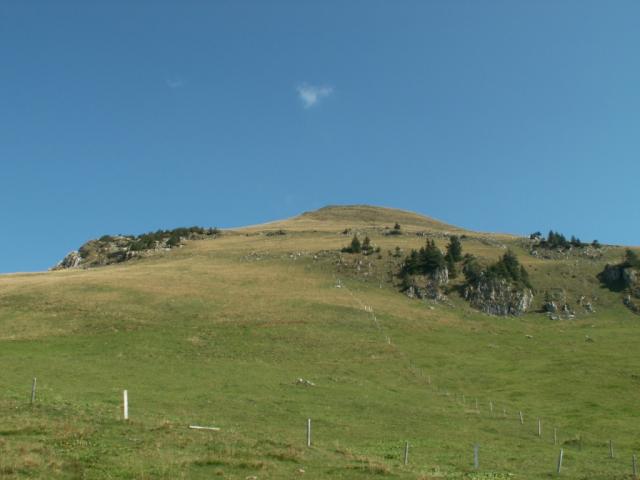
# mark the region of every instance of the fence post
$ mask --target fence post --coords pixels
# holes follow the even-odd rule
[[[554,428],[554,445],[557,445],[557,428]]]
[[[34,377],[32,382],[31,397],[31,404],[34,404],[35,402],[36,397],[37,379],[38,378]]]
[[[634,480],[635,480],[638,478],[637,473],[637,456],[634,454],[632,457],[632,471]]]
[[[519,417],[521,425],[523,425],[524,422],[523,415],[522,411],[519,412]]]
[[[541,437],[542,435],[542,430],[541,419],[538,418],[538,436]]]
[[[563,449],[561,449],[559,455],[557,465],[557,474],[559,475],[561,472],[563,457]]]
[[[609,457],[613,459],[614,457],[613,447],[612,440],[609,440]]]
[[[128,391],[124,389],[123,394],[123,412],[124,420],[128,420],[129,419],[128,402]]]
[[[474,467],[475,469],[479,469],[479,446],[480,445],[476,444],[474,446]]]
[[[307,420],[307,447],[311,447],[311,420],[309,417]]]
[[[404,465],[408,465],[409,451],[409,443],[408,440],[405,444],[404,455]]]

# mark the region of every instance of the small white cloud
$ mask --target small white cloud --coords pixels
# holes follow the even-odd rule
[[[333,93],[333,87],[329,86],[315,86],[307,84],[302,84],[296,88],[299,97],[305,109],[313,107],[322,99],[329,96]]]
[[[186,83],[187,82],[183,79],[179,77],[172,77],[166,79],[166,85],[170,88],[175,89],[183,87]]]

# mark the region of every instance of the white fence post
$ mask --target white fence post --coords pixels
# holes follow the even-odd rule
[[[124,420],[128,420],[129,418],[128,399],[128,391],[124,389],[123,394],[123,412]]]

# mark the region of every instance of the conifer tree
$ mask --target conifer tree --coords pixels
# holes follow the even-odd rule
[[[448,243],[447,247],[446,258],[452,262],[458,262],[462,260],[462,246],[459,237],[455,235],[450,237],[449,245]]]

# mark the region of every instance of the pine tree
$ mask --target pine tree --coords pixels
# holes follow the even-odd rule
[[[450,238],[449,244],[447,246],[446,258],[452,262],[458,262],[462,260],[462,245],[458,236],[453,235]]]
[[[446,265],[447,263],[448,274],[449,278],[453,279],[457,278],[458,274],[458,271],[456,265],[451,256],[446,256]]]
[[[361,247],[361,251],[366,255],[370,253],[373,250],[370,239],[367,235],[362,243]]]
[[[422,274],[430,274],[441,268],[445,267],[446,263],[444,256],[433,240],[427,240],[426,246],[420,250],[420,269]]]
[[[358,238],[356,233],[352,240],[350,245],[350,249],[351,253],[360,253],[361,251],[361,243]]]

